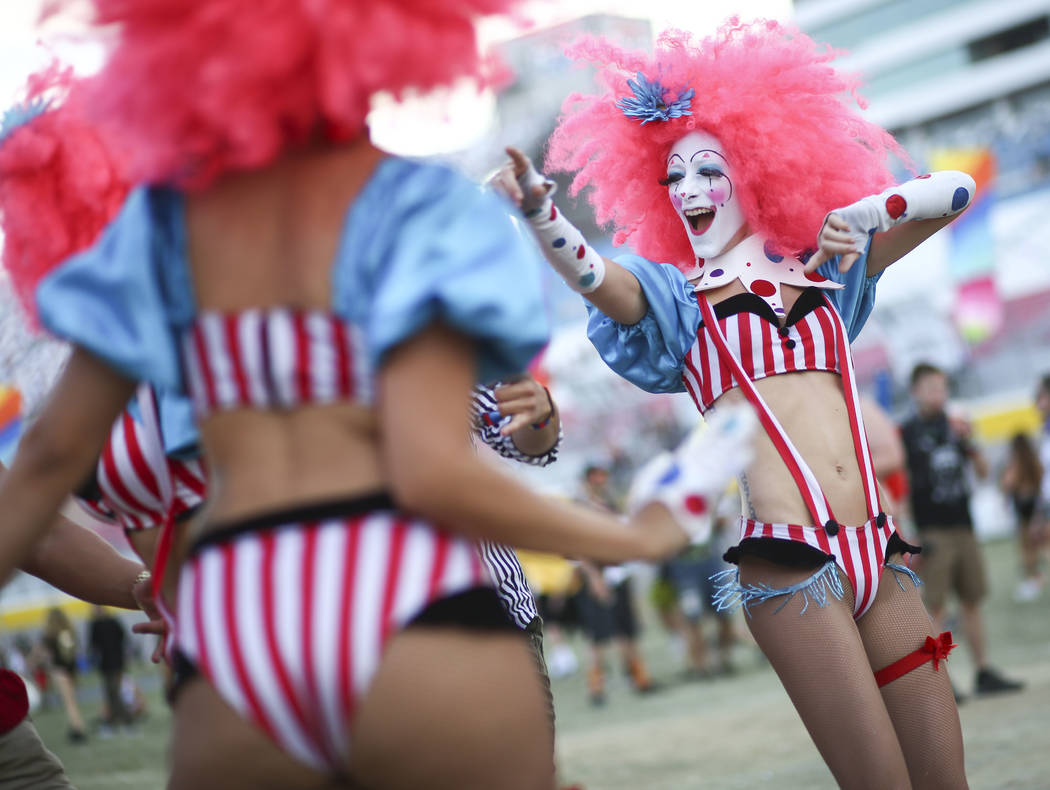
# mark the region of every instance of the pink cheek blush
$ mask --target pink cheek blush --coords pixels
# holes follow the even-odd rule
[[[712,201],[719,204],[725,200],[726,195],[726,191],[720,188],[716,188],[709,191],[708,194]]]
[[[681,211],[682,204],[682,200],[681,196],[676,193],[672,193],[670,197],[672,204],[676,211]]]

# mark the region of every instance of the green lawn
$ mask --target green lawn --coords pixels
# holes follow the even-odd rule
[[[656,677],[668,683],[665,691],[641,698],[613,678],[605,707],[596,710],[587,704],[582,675],[554,682],[559,719],[558,747],[565,780],[579,782],[589,790],[685,790],[710,787],[726,790],[772,786],[780,790],[831,788],[835,786],[771,670],[746,645],[738,648],[739,673],[732,678],[700,683],[680,683],[654,618],[650,617],[644,645]],[[1045,790],[1050,787],[1050,615],[1050,592],[1032,604],[1015,605],[1010,598],[1015,579],[1016,555],[1013,542],[998,542],[987,547],[992,593],[986,608],[994,663],[1011,675],[1028,681],[1025,692],[992,699],[970,699],[960,709],[966,742],[968,771],[972,790]],[[91,740],[83,746],[68,745],[62,715],[56,711],[40,711],[35,721],[50,746],[65,762],[69,775],[81,790],[163,787],[168,712],[154,679],[147,675],[142,682],[150,686],[151,714],[140,735]],[[961,647],[951,655],[952,675],[960,689],[969,693],[974,673],[967,650]],[[82,680],[83,707],[90,718],[97,710],[99,695],[94,677]]]

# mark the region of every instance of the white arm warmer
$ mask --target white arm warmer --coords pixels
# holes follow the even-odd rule
[[[919,177],[888,189],[877,195],[866,197],[848,206],[831,211],[841,217],[850,225],[850,234],[858,245],[858,249],[863,249],[871,232],[881,232],[908,221],[946,217],[959,213],[969,205],[975,192],[975,182],[968,174],[958,171],[940,171]]]
[[[671,453],[666,454],[663,462],[645,470],[645,479],[636,480],[629,499],[629,509],[633,515],[650,503],[659,503],[667,507],[677,524],[690,536],[692,543],[701,544],[709,540],[717,502],[731,480],[744,470],[753,458],[752,438],[757,425],[755,413],[748,405],[724,408],[710,415],[704,427],[695,430]]]
[[[532,226],[546,258],[571,289],[582,294],[590,293],[600,286],[605,277],[605,264],[601,256],[587,244],[581,232],[566,219],[556,208],[552,199],[555,189],[555,183],[547,179],[530,163],[529,169],[517,178],[523,194],[522,211]],[[547,192],[540,198],[532,194],[535,186],[542,186]]]

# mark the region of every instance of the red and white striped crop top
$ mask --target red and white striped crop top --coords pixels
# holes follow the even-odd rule
[[[127,530],[139,530],[162,526],[169,515],[175,519],[200,505],[205,498],[207,485],[206,473],[201,460],[196,458],[179,459],[166,456],[156,416],[156,404],[148,387],[141,387],[137,396],[141,420],[137,420],[127,408],[118,417],[96,465],[94,478],[76,493],[76,499],[90,514],[107,521],[112,521]]]
[[[360,329],[327,311],[266,308],[233,313],[201,312],[183,334],[181,348],[188,389],[198,418],[217,411],[244,408],[291,408],[301,405],[352,401],[369,404],[372,399],[372,379]]]
[[[841,366],[836,344],[837,322],[831,313],[834,309],[819,288],[809,288],[802,292],[789,312],[784,325],[780,325],[778,317],[764,300],[751,293],[738,294],[712,306],[729,347],[753,381],[777,374],[804,371],[840,372]],[[686,355],[682,374],[685,386],[702,414],[722,395],[737,385],[729,369],[720,364],[716,345],[701,321],[696,340]]]

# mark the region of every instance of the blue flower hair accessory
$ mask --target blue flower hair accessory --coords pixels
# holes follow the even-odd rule
[[[642,73],[638,72],[635,80],[628,80],[628,85],[634,94],[633,98],[629,97],[617,100],[615,105],[629,118],[642,121],[642,126],[651,121],[666,121],[686,115],[691,115],[690,104],[696,92],[691,88],[679,93],[678,98],[669,104],[665,102],[663,97],[666,90],[658,81],[648,81]]]
[[[17,104],[5,111],[0,119],[0,144],[17,129],[31,121],[49,109],[50,102],[41,98],[37,98],[28,102]]]

